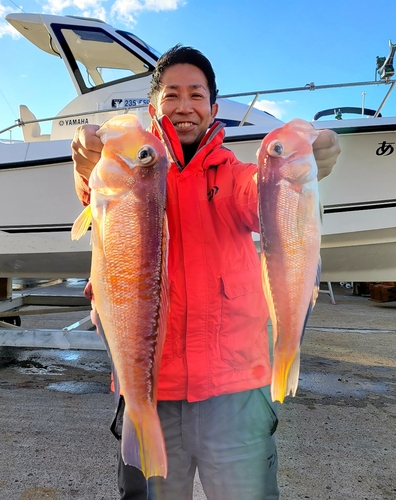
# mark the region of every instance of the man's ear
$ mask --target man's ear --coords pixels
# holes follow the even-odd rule
[[[217,115],[218,111],[218,103],[214,103],[211,108],[211,116],[212,118],[211,123],[213,123]]]
[[[156,110],[152,104],[150,102],[148,105],[148,111],[152,119],[156,114]]]

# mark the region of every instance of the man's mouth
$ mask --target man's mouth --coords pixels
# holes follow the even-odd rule
[[[195,124],[192,122],[179,122],[175,124],[175,127],[178,128],[187,128],[192,126]]]

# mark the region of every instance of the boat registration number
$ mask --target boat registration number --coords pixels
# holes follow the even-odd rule
[[[117,99],[112,99],[112,104],[111,102],[112,107],[116,108],[121,107],[129,107],[146,106],[149,104],[150,100],[147,98],[135,98],[119,99],[115,98]]]

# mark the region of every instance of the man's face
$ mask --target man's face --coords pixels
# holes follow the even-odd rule
[[[163,73],[161,81],[161,89],[158,95],[156,106],[150,105],[149,110],[152,116],[155,114],[159,117],[166,115],[169,117],[175,128],[182,145],[188,145],[199,143],[217,114],[218,104],[210,105],[210,93],[205,75],[198,67],[188,64],[177,64],[167,68]]]

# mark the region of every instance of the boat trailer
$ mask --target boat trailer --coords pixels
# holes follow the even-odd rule
[[[41,348],[99,350],[105,350],[105,345],[101,337],[97,334],[94,326],[91,321],[90,315],[91,305],[89,300],[81,294],[58,294],[26,292],[22,293],[12,293],[12,278],[0,278],[0,347],[16,347]],[[23,328],[21,318],[28,316],[39,316],[51,314],[79,312],[86,313],[82,319],[58,329]],[[328,283],[328,290],[318,290],[329,295],[331,299],[331,303],[335,304],[331,283]],[[63,282],[62,280],[54,280],[45,285],[48,286]]]
[[[18,347],[41,348],[73,349],[104,350],[105,346],[101,338],[96,332],[89,313],[91,306],[90,301],[81,294],[77,295],[70,294],[66,295],[28,292],[18,293],[12,293],[12,278],[0,278],[0,347]],[[76,322],[67,325],[60,329],[44,329],[40,328],[28,329],[23,328],[21,319],[26,316],[78,312],[84,312],[84,317]],[[48,283],[47,285],[59,283],[63,280],[56,280]]]

